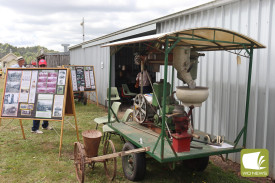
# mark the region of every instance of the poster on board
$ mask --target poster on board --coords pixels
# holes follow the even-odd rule
[[[73,90],[75,92],[96,91],[94,72],[94,67],[92,66],[77,66],[69,65],[67,66],[63,66],[66,68],[70,68],[71,70],[71,74]]]
[[[67,79],[67,69],[38,69],[35,68],[31,69],[7,69],[7,77],[5,82],[5,86],[3,100],[1,106],[1,117],[21,118],[54,119],[61,120],[63,116],[64,106],[65,94]]]

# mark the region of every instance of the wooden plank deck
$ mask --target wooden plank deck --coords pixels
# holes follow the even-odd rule
[[[161,159],[161,145],[160,140],[154,153],[152,153],[158,138],[159,134],[135,122],[119,123],[111,123],[110,127],[112,128],[138,147],[150,147],[150,152],[146,152],[157,160],[161,162],[171,162],[176,160],[180,160],[196,158],[208,156],[213,155],[230,153],[235,152],[239,152],[242,148],[240,145],[235,148],[215,148],[203,143],[197,142],[192,141],[190,145],[203,147],[203,149],[190,148],[190,152],[177,153],[178,158],[176,158],[172,150],[169,145],[169,144],[165,139],[164,148],[164,157],[165,158]],[[202,140],[206,133],[198,131],[195,131],[196,134],[200,135]],[[225,142],[232,145],[234,144],[230,142]],[[142,139],[142,145],[140,140]]]

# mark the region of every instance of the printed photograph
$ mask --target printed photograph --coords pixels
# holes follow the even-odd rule
[[[33,110],[34,108],[34,104],[28,104],[27,110],[28,109],[29,110]]]
[[[39,111],[48,112],[52,110],[52,100],[38,100],[37,105],[37,111]]]
[[[17,104],[18,103],[19,95],[18,93],[5,93],[4,100],[4,104]]]
[[[17,116],[18,104],[4,104],[3,107],[2,116]]]
[[[46,93],[46,88],[37,88],[37,93]]]
[[[57,77],[57,75],[58,75],[56,71],[52,71],[54,72],[49,72],[48,75],[48,77]]]
[[[40,82],[38,83],[37,84],[37,88],[46,88],[47,87],[47,83],[45,82]]]
[[[62,117],[62,111],[63,107],[64,95],[55,95],[54,99],[53,110],[53,117]]]
[[[64,86],[57,86],[57,94],[62,94],[63,96],[64,92]]]
[[[34,80],[32,80],[31,84],[31,88],[34,89],[36,88],[36,81]]]
[[[8,73],[7,82],[16,82],[21,81],[22,71],[15,71],[9,70]]]
[[[57,84],[60,85],[65,85],[66,79],[66,70],[59,70],[58,80]]]
[[[22,110],[24,110],[28,109],[28,104],[26,103],[21,103],[19,108]]]
[[[56,88],[56,83],[52,82],[48,82],[47,85],[48,88]]]
[[[31,116],[29,115],[31,115],[31,111],[29,110],[21,110],[21,115]]]
[[[86,72],[87,71],[91,70],[91,67],[85,67]]]
[[[55,109],[54,107],[54,115],[53,113],[54,117],[62,117],[62,109],[60,107],[56,107]]]
[[[5,93],[19,93],[20,91],[20,82],[7,82],[6,86],[6,90]]]
[[[56,84],[57,78],[58,77],[48,77],[48,82],[55,82]]]
[[[21,88],[20,94],[21,93],[25,93],[25,94],[29,93],[29,89],[27,89]]]
[[[59,70],[59,75],[66,75],[66,70]]]
[[[48,75],[48,73],[46,72],[40,71],[39,73],[39,77],[47,77]]]
[[[56,92],[56,88],[47,88],[46,91],[46,93],[55,94]]]
[[[39,77],[38,82],[47,82],[47,77]]]

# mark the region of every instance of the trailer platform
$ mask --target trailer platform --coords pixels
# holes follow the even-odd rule
[[[136,122],[129,122],[125,123],[121,122],[110,123],[109,126],[126,139],[132,143],[139,148],[144,147],[150,147],[150,151],[146,152],[153,157],[158,161],[162,163],[167,162],[172,162],[176,161],[196,158],[205,157],[213,155],[225,154],[242,151],[240,150],[244,149],[240,146],[236,146],[234,149],[234,143],[226,141],[224,142],[223,146],[214,146],[206,144],[199,142],[192,141],[190,146],[202,147],[202,149],[194,148],[190,148],[190,152],[185,152],[177,153],[177,158],[175,155],[166,139],[164,139],[164,151],[163,158],[161,158],[161,143],[160,140],[156,147],[156,144],[158,140],[159,134],[143,126]],[[202,142],[204,137],[207,133],[195,130],[195,134],[199,135]],[[153,154],[154,147],[155,150]]]

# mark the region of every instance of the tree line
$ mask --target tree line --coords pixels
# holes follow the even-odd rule
[[[17,56],[23,56],[27,64],[30,64],[32,60],[36,60],[36,57],[41,54],[40,53],[41,49],[45,50],[44,51],[44,53],[55,53],[58,51],[50,50],[49,50],[45,47],[40,46],[24,47],[19,47],[13,46],[7,43],[2,44],[1,42],[0,44],[0,58],[2,58],[9,53],[10,53],[10,51]]]

